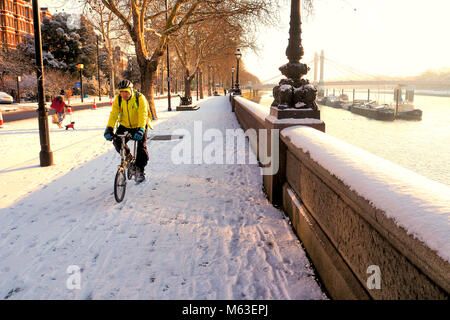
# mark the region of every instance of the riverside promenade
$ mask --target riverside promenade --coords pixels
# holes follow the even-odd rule
[[[77,130],[67,131],[50,125],[50,138],[55,166],[43,168],[39,167],[39,139],[37,120],[31,119],[8,123],[0,131],[0,150],[4,156],[0,161],[0,224],[4,227],[0,233],[0,299],[264,299],[327,299],[287,216],[269,202],[263,191],[261,169],[256,163],[237,163],[237,159],[252,159],[249,143],[245,140],[245,149],[231,148],[235,161],[227,164],[207,163],[211,158],[216,159],[211,147],[212,135],[217,138],[228,129],[239,133],[240,126],[232,112],[228,97],[209,97],[199,102],[200,110],[188,112],[168,112],[165,100],[156,101],[159,119],[153,123],[155,130],[150,133],[149,148],[150,160],[146,170],[146,181],[139,185],[129,181],[124,202],[117,204],[113,195],[114,176],[120,159],[110,142],[104,140],[103,133],[109,113],[109,108],[74,111]],[[182,141],[190,138],[193,151],[185,163],[177,163]],[[197,140],[201,133],[203,159],[199,159],[193,142]],[[175,133],[184,139],[166,140]]]
[[[0,224],[6,227],[0,234],[0,296],[7,299],[327,299],[448,299],[450,283],[450,225],[450,188],[369,153],[324,133],[325,125],[320,119],[278,119],[269,109],[238,96],[219,96],[201,100],[197,111],[167,112],[166,100],[157,101],[158,118],[149,139],[150,160],[146,170],[147,181],[139,185],[129,182],[124,202],[116,204],[113,195],[113,181],[119,158],[111,143],[104,140],[103,133],[109,112],[108,108],[78,111],[73,114],[78,130],[68,131],[51,127],[50,134],[55,166],[43,168],[39,166],[39,137],[36,119],[12,122],[0,130],[0,150],[5,156],[0,163]]]

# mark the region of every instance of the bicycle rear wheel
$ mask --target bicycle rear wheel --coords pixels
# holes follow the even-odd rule
[[[114,188],[114,192],[115,200],[119,203],[124,199],[126,188],[127,179],[126,178],[125,171],[122,167],[118,169],[118,170],[115,177]]]

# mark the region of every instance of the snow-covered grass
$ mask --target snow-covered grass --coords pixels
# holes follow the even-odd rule
[[[288,137],[297,147],[310,154],[311,158],[345,183],[349,188],[369,201],[377,208],[382,210],[400,226],[404,228],[407,232],[423,242],[431,249],[436,250],[438,255],[450,263],[450,188],[445,185],[426,178],[412,171],[356,147],[336,138],[309,127],[296,126],[281,130],[282,136]]]
[[[111,143],[104,140],[103,135],[110,108],[74,112],[75,131],[60,129],[50,123],[50,139],[55,165],[44,169],[39,166],[40,147],[37,121],[33,119],[7,123],[0,133],[0,298],[19,299],[321,299],[326,298],[319,288],[304,252],[283,213],[272,207],[263,194],[260,169],[257,165],[174,165],[171,160],[171,150],[179,141],[149,141],[150,160],[146,172],[147,180],[139,185],[129,181],[124,202],[116,204],[113,194],[113,181],[119,158]],[[154,122],[155,131],[150,134],[169,134],[180,127],[192,131],[194,121],[203,121],[203,129],[214,128],[224,131],[228,128],[239,128],[227,97],[212,97],[201,101],[199,110],[194,112],[167,112],[166,100],[156,100],[159,120]],[[67,281],[71,276],[67,271],[69,266],[78,266],[80,270],[80,289],[68,290]]]

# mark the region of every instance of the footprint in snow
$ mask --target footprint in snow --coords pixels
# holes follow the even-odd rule
[[[6,300],[10,298],[10,297],[16,293],[20,292],[21,290],[22,292],[22,288],[16,287],[18,288],[11,289],[8,293],[4,298]]]

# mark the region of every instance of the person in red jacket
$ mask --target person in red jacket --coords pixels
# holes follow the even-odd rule
[[[53,100],[50,107],[52,109],[54,109],[58,117],[58,121],[57,124],[61,129],[62,127],[62,125],[61,124],[65,117],[65,104],[62,97],[60,96],[56,96]]]

